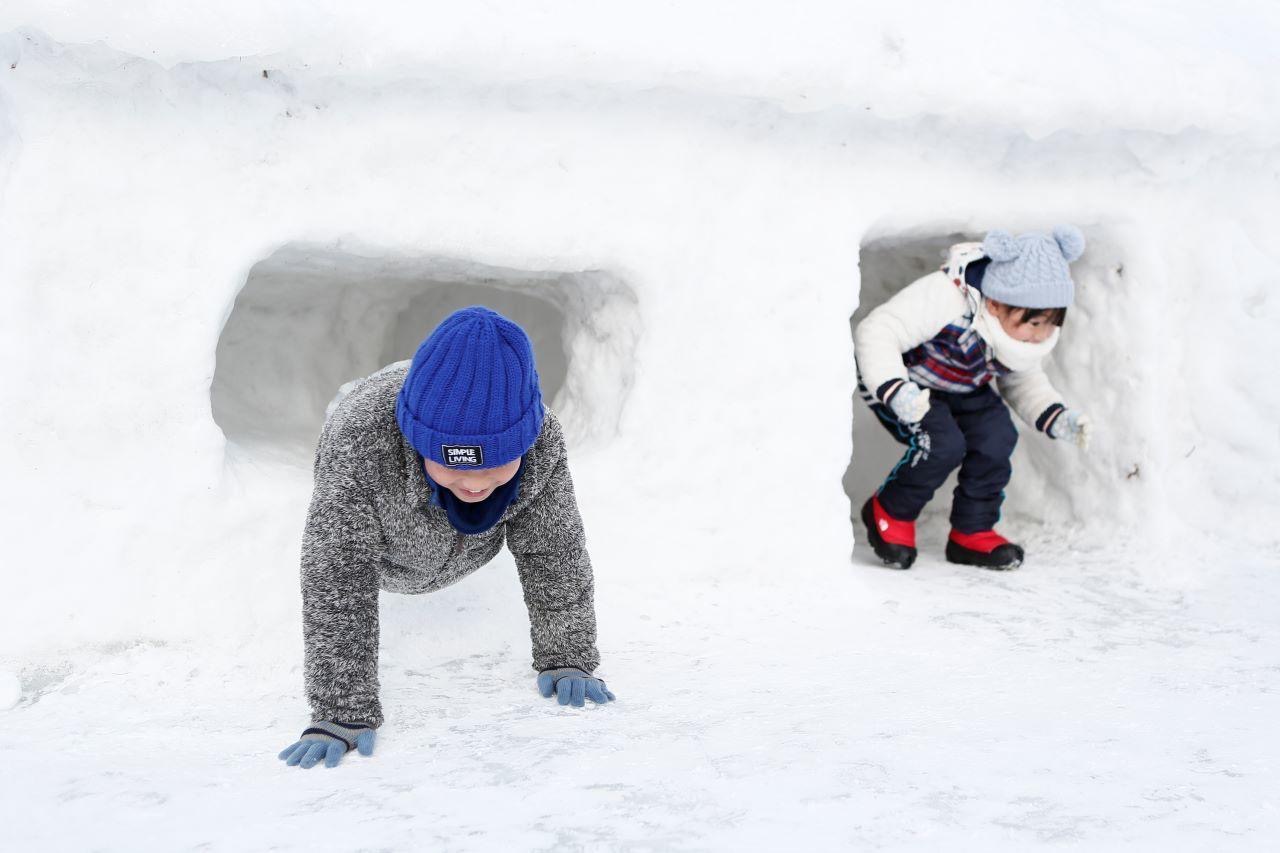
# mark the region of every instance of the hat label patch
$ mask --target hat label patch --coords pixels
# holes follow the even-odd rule
[[[481,446],[467,445],[442,445],[442,455],[447,466],[479,467],[483,465],[483,451]]]

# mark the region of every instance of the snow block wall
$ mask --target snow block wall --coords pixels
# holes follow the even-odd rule
[[[975,69],[943,113],[929,101],[942,76],[861,75],[819,62],[810,76],[765,73],[736,55],[679,76],[637,70],[619,79],[536,52],[509,52],[486,78],[484,48],[444,69],[375,56],[358,68],[296,56],[154,59],[102,44],[64,43],[25,27],[0,37],[0,356],[5,582],[40,620],[3,620],[0,643],[10,656],[49,656],[68,646],[128,639],[297,637],[296,553],[309,487],[309,456],[327,403],[342,384],[405,357],[447,310],[477,301],[513,315],[534,337],[546,393],[569,424],[575,475],[600,575],[642,572],[658,585],[696,574],[739,584],[782,568],[817,582],[846,571],[857,533],[849,517],[898,455],[856,401],[850,321],[933,267],[950,240],[1076,222],[1090,241],[1076,272],[1079,293],[1050,372],[1070,403],[1094,416],[1099,435],[1088,457],[1023,431],[1007,508],[1012,533],[1059,530],[1081,545],[1119,534],[1173,548],[1223,532],[1272,547],[1280,501],[1280,386],[1272,378],[1270,337],[1278,321],[1275,118],[1190,93],[1154,97],[1151,75],[1112,89],[1113,102],[1039,110],[1037,99],[1003,101]],[[867,36],[884,69],[902,61],[902,43]],[[794,39],[779,46],[779,65],[805,53]],[[869,56],[832,43],[821,56]],[[862,91],[829,81],[880,80]]]

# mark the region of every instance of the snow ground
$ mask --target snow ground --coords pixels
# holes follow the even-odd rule
[[[373,758],[348,757],[337,770],[288,768],[274,758],[303,720],[297,650],[274,657],[262,641],[214,656],[190,645],[145,644],[106,650],[69,673],[26,674],[38,690],[6,716],[0,807],[11,850],[584,849],[1025,849],[1036,844],[1075,849],[1261,850],[1280,839],[1274,721],[1280,718],[1280,636],[1275,558],[1245,555],[1161,567],[1119,547],[1081,553],[1043,534],[1030,540],[1030,564],[1008,575],[952,566],[928,551],[909,573],[877,568],[864,561],[787,574],[643,579],[603,575],[599,602],[609,681],[620,701],[603,709],[563,710],[537,695],[529,671],[521,601],[509,558],[433,597],[384,597],[382,681],[388,716]],[[297,626],[283,626],[271,641],[287,647]],[[921,539],[939,545],[944,531],[934,524]]]

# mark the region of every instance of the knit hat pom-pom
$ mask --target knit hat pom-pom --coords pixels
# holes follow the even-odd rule
[[[1065,260],[1069,263],[1073,262],[1081,257],[1085,248],[1085,239],[1081,231],[1073,225],[1059,225],[1053,229],[1052,235],[1056,242]]]
[[[1003,262],[1012,261],[1020,255],[1020,248],[1016,240],[1010,233],[1000,230],[993,230],[987,234],[983,242],[983,253],[994,262]]]

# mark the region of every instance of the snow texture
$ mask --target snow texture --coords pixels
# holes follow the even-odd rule
[[[9,710],[18,704],[22,697],[22,683],[17,674],[7,670],[0,670],[0,710]]]
[[[1277,573],[1280,561],[1280,387],[1273,374],[1280,246],[1280,10],[1258,3],[896,4],[673,4],[224,3],[204,9],[75,0],[10,0],[0,8],[0,532],[8,606],[0,623],[0,669],[13,672],[22,698],[4,714],[0,816],[5,849],[780,849],[1271,848],[1279,838]],[[302,772],[274,760],[305,724],[297,564],[313,446],[326,405],[342,384],[407,356],[439,316],[474,301],[509,312],[533,333],[546,393],[562,418],[596,574],[602,672],[620,700],[605,708],[565,711],[537,696],[528,668],[528,625],[510,557],[431,597],[382,596],[385,724],[374,756]],[[950,241],[1077,223],[1089,244],[1073,270],[1078,294],[1049,370],[1055,383],[1098,427],[1091,453],[1023,431],[1002,529],[1029,548],[1024,569],[998,576],[941,563],[947,487],[924,522],[918,568],[897,574],[873,567],[850,517],[899,452],[856,400],[850,322],[937,263]]]

